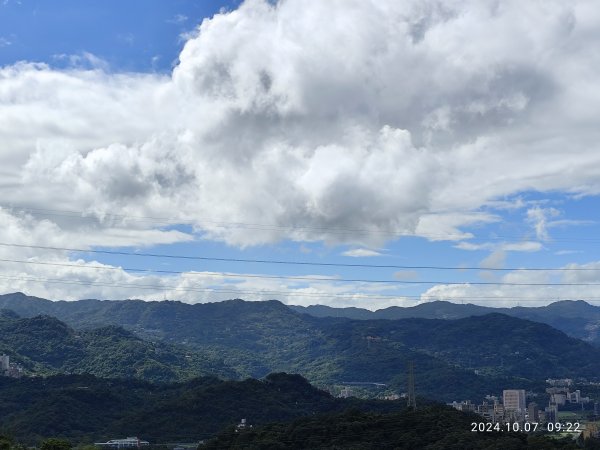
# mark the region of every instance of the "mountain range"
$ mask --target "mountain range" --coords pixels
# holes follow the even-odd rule
[[[413,318],[386,320],[316,317],[296,311],[277,301],[249,302],[239,300],[193,305],[176,302],[113,301],[85,300],[74,302],[57,302],[15,294],[0,296],[0,306],[14,311],[4,314],[5,327],[0,338],[0,345],[14,356],[46,370],[81,372],[134,376],[144,379],[184,380],[194,375],[204,375],[214,367],[214,373],[225,378],[264,377],[269,373],[282,371],[302,374],[311,382],[324,386],[358,383],[383,383],[393,391],[406,391],[406,364],[414,362],[417,390],[422,395],[446,401],[466,398],[477,399],[511,386],[532,389],[549,377],[596,378],[600,372],[600,349],[544,324],[496,313],[451,320]],[[30,349],[36,349],[35,336],[45,339],[44,334],[18,331],[53,328],[65,362],[35,356]],[[112,355],[109,349],[115,345],[124,349]],[[33,340],[28,347],[21,342],[26,338]]]
[[[494,313],[498,313],[519,318],[545,323],[572,336],[595,344],[600,346],[600,306],[594,306],[582,300],[564,300],[555,302],[545,306],[533,307],[518,306],[509,308],[489,307],[471,304],[458,304],[445,301],[436,301],[425,303],[410,307],[403,307],[395,306],[373,311],[356,307],[336,308],[322,305],[300,306],[290,306],[293,310],[317,317],[335,317],[359,320],[386,319],[392,320],[410,318],[447,319],[457,319]]]
[[[323,305],[300,306],[292,305],[287,306],[292,310],[316,317],[333,317],[360,320],[384,319],[391,320],[411,318],[442,319],[457,319],[494,313],[498,313],[547,324],[569,335],[600,346],[600,306],[592,305],[582,300],[562,300],[544,306],[532,307],[518,306],[509,308],[492,307],[470,304],[459,304],[446,301],[434,301],[410,307],[394,306],[374,311],[357,307],[335,308]],[[138,322],[139,306],[130,304],[110,305],[99,300],[78,301],[74,307],[73,302],[57,301],[49,303],[44,299],[27,296],[21,293],[0,295],[0,308],[10,309],[25,317],[42,314],[52,315],[78,326],[88,326],[107,321],[105,313],[118,310],[121,317],[131,313],[130,321]],[[145,307],[146,314],[161,313],[161,306]],[[161,304],[166,302],[145,302],[153,304]]]

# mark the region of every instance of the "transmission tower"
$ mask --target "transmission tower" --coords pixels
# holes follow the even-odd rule
[[[413,361],[409,361],[408,366],[408,400],[407,404],[409,408],[416,409],[415,385],[414,370],[414,365]]]

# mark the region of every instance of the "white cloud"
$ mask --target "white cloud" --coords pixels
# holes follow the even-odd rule
[[[29,214],[15,213],[0,207],[0,243],[7,244],[19,244],[33,246],[43,246],[88,249],[99,246],[110,247],[132,246],[141,247],[163,244],[191,241],[193,236],[176,230],[148,228],[145,222],[128,221],[125,226],[111,226],[109,218],[103,223],[83,218],[78,223],[75,216],[68,216],[64,218],[65,222],[60,225],[53,221]],[[8,256],[15,255],[19,257],[38,254],[38,250],[28,250],[24,248],[13,249],[9,246],[0,246],[0,255]]]
[[[538,270],[534,271],[516,270],[503,274],[499,279],[489,280],[493,282],[507,283],[503,285],[479,285],[466,283],[457,285],[437,285],[427,290],[421,297],[425,302],[436,299],[493,306],[540,306],[559,300],[585,300],[593,304],[599,304],[598,285],[600,281],[600,261],[586,264],[570,264],[562,267],[557,270]]]
[[[67,63],[71,69],[87,69],[107,71],[110,69],[109,63],[105,60],[89,52],[82,52],[78,54],[59,54],[53,55],[53,59],[59,61],[63,61]]]
[[[527,211],[527,221],[532,225],[535,230],[537,238],[541,240],[549,240],[549,235],[547,230],[548,226],[549,219],[560,215],[560,211],[555,208],[542,208],[538,206],[532,208]]]
[[[464,242],[460,242],[454,246],[456,248],[462,250],[474,251],[493,248],[493,244],[488,243],[480,244],[472,243],[474,242],[462,241]]]
[[[497,7],[479,2],[453,3],[441,7],[435,3],[354,2],[341,8],[334,3],[288,1],[275,6],[256,0],[202,23],[198,34],[187,42],[171,79],[133,74],[112,75],[97,71],[56,72],[42,66],[20,65],[3,69],[2,92],[13,100],[1,109],[7,139],[4,160],[23,173],[25,182],[45,173],[62,176],[41,178],[55,195],[77,186],[85,191],[73,206],[84,210],[90,196],[105,208],[121,212],[126,208],[149,211],[159,203],[173,206],[161,209],[166,215],[174,212],[198,223],[200,215],[217,221],[279,224],[262,232],[200,225],[210,236],[237,245],[250,245],[290,237],[294,239],[379,243],[398,233],[461,239],[469,236],[459,228],[492,217],[469,211],[523,189],[594,190],[598,188],[597,153],[588,143],[596,138],[595,128],[580,134],[581,124],[592,119],[591,111],[566,104],[577,85],[563,83],[566,71],[582,83],[596,60],[587,53],[591,16],[581,17],[587,5],[584,1],[570,8],[556,1],[540,9],[508,1]],[[185,167],[185,175],[157,173],[167,154],[172,166]],[[133,174],[133,180],[107,187],[105,183],[110,174]],[[570,171],[564,171],[562,137],[570,139]],[[145,160],[146,168],[138,167],[120,152]],[[555,135],[551,121],[574,131]],[[17,125],[27,118],[33,118],[28,135]],[[281,229],[300,223],[305,227],[301,232]],[[20,185],[21,197],[39,198]],[[361,230],[357,232],[327,232],[333,228]],[[163,191],[165,184],[178,188]],[[592,94],[585,103],[596,102]]]
[[[20,63],[0,69],[0,197],[26,207],[84,211],[97,227],[91,232],[90,221],[48,218],[25,228],[52,227],[59,240],[84,242],[106,234],[104,245],[136,245],[142,236],[152,242],[186,240],[190,236],[165,231],[150,222],[128,234],[126,219],[106,221],[107,215],[167,217],[175,223],[190,224],[207,239],[217,239],[241,247],[288,239],[376,247],[401,234],[460,241],[471,236],[460,228],[498,221],[498,217],[480,210],[526,190],[583,195],[600,194],[600,131],[597,126],[600,92],[597,81],[600,55],[592,50],[600,44],[600,13],[593,1],[526,3],[514,1],[349,1],[289,0],[275,4],[259,0],[247,0],[238,9],[207,20],[188,39],[172,75],[112,73],[101,67],[54,70],[42,64]],[[529,217],[539,239],[546,239],[551,210],[533,207]],[[540,243],[520,243],[504,251],[535,251]],[[0,240],[9,238],[7,231],[1,230]]]
[[[522,242],[508,243],[502,244],[500,248],[505,251],[524,252],[534,252],[542,250],[544,248],[540,242],[530,241],[524,241]]]
[[[169,23],[176,24],[178,25],[184,23],[189,20],[188,16],[187,16],[183,14],[176,14],[175,16],[167,21]]]
[[[464,241],[456,244],[454,247],[462,250],[474,251],[479,250],[491,250],[494,252],[506,252],[510,251],[515,252],[533,252],[542,250],[543,246],[540,242],[532,241],[510,242],[493,242],[475,243]]]
[[[8,46],[12,45],[12,41],[4,37],[0,37],[0,48],[4,47],[8,47]]]
[[[494,251],[489,255],[481,261],[480,266],[483,268],[503,268],[505,263],[506,257],[506,253],[503,249],[499,249]]]
[[[244,246],[285,238],[378,244],[399,233],[461,239],[467,236],[459,227],[473,223],[476,208],[525,189],[594,193],[600,191],[600,170],[594,112],[600,100],[593,86],[598,60],[590,51],[598,37],[590,2],[533,4],[523,7],[519,2],[455,2],[441,6],[435,2],[353,2],[345,4],[290,0],[274,6],[264,1],[250,0],[237,9],[204,21],[197,35],[187,42],[172,77],[76,70],[57,72],[43,66],[22,64],[2,69],[0,114],[4,139],[1,160],[17,185],[8,194],[49,204],[30,182],[36,176],[54,198],[62,198],[76,186],[84,192],[68,202],[74,209],[87,209],[91,202],[114,212],[159,212],[184,216],[213,238]],[[262,231],[211,226],[203,217],[214,221],[278,224]],[[133,175],[131,182],[106,186],[109,173]],[[168,158],[173,169],[164,175],[158,167]],[[306,228],[292,231],[287,228],[299,223]],[[130,158],[144,159],[144,168]],[[328,232],[337,228],[356,232]]]
[[[478,225],[496,222],[500,220],[497,216],[485,213],[477,212],[455,212],[451,213],[443,212],[438,213],[423,213],[420,217],[415,230],[415,234],[433,241],[440,240],[451,240],[455,241],[472,238],[473,234],[460,231],[459,226]]]
[[[563,281],[569,283],[600,283],[600,261],[583,264],[579,264],[573,263],[569,264],[564,268],[571,269],[563,274]]]
[[[358,248],[356,249],[351,249],[346,251],[342,253],[342,255],[352,257],[369,257],[380,256],[383,254],[379,252],[371,249]]]
[[[486,203],[486,206],[495,210],[508,210],[508,211],[521,209],[531,202],[525,201],[522,197],[518,196],[517,198],[509,200],[502,200],[490,201]]]
[[[415,303],[414,299],[398,294],[396,285],[376,283],[349,283],[314,274],[282,279],[269,279],[257,278],[255,273],[235,274],[208,272],[190,272],[176,275],[129,273],[119,267],[73,258],[67,251],[18,248],[0,245],[0,292],[24,291],[29,294],[55,299],[73,300],[83,298],[139,298],[147,300],[175,299],[191,303],[223,300],[233,298],[256,300],[278,299],[289,304],[324,304],[332,306],[353,306],[376,309],[394,305],[409,306]],[[162,236],[151,230],[132,230],[129,236],[115,236],[108,232],[95,232],[92,228],[87,239],[63,232],[53,222],[24,214],[18,216],[0,208],[0,221],[5,239],[9,242],[20,242],[33,245],[83,247],[87,245],[123,245],[136,239],[138,244],[165,243],[190,239],[188,235],[166,230]],[[597,286],[507,286],[437,285],[422,295],[422,300],[441,299],[499,306],[515,304],[536,305],[563,298],[597,299]],[[549,271],[514,271],[492,280],[508,283],[544,283],[551,282],[580,283],[599,282],[600,261],[584,265],[569,264],[564,269],[587,269],[578,271],[569,270]],[[397,280],[418,280],[417,272],[407,270],[394,273]],[[489,267],[490,261],[482,261],[482,265]],[[496,258],[496,265],[502,265],[501,259]],[[29,261],[25,264],[7,260]]]
[[[85,298],[118,299],[133,298],[147,300],[171,299],[191,303],[203,303],[238,298],[253,301],[276,299],[288,304],[304,305],[319,304],[334,306],[355,306],[370,309],[377,309],[389,306],[414,304],[414,300],[386,292],[387,287],[372,283],[362,283],[358,286],[327,279],[319,280],[319,275],[313,275],[314,280],[307,281],[302,278],[276,279],[255,278],[257,274],[223,274],[211,272],[191,272],[170,276],[130,273],[120,268],[95,262],[73,261],[60,258],[46,258],[40,266],[35,264],[38,258],[30,257],[25,264],[5,261],[0,261],[0,293],[23,291],[31,295],[58,300],[74,300]]]

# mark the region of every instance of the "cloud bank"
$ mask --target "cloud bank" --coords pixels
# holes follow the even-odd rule
[[[89,246],[147,245],[189,240],[191,235],[170,230],[154,222],[132,221],[130,217],[163,217],[173,224],[187,224],[204,237],[243,247],[291,239],[376,248],[400,234],[458,241],[470,237],[460,227],[499,220],[480,209],[524,190],[594,196],[600,192],[600,130],[597,125],[600,96],[598,85],[600,12],[593,2],[439,1],[344,0],[324,2],[317,0],[247,0],[236,10],[205,19],[185,44],[172,75],[114,73],[105,68],[57,70],[40,63],[23,62],[0,68],[0,195],[3,200],[1,239],[12,240],[6,226],[17,223],[24,243],[45,243],[57,239]],[[22,219],[22,207],[83,211],[86,220],[48,218],[43,221]],[[552,211],[538,209],[529,214],[540,238],[544,238]],[[54,233],[36,233],[42,227],[52,228]]]

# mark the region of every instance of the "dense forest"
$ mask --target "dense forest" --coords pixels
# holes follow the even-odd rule
[[[162,342],[150,342],[137,337],[131,332],[113,325],[78,332],[57,319],[49,316],[38,316],[30,318],[20,318],[13,312],[0,309],[0,353],[8,354],[13,362],[20,364],[24,369],[26,375],[45,375],[63,373],[88,373],[103,377],[119,378],[138,378],[153,381],[179,381],[203,375],[213,375],[234,379],[238,374],[224,366],[223,362],[216,354],[198,349],[191,351],[183,347]]]
[[[276,421],[286,421],[305,416],[342,411],[351,408],[367,411],[389,412],[405,409],[405,402],[350,399],[338,399],[312,386],[299,375],[271,374],[262,380],[225,381],[212,377],[199,378],[183,383],[152,383],[138,380],[104,379],[88,375],[68,375],[15,379],[0,376],[0,413],[1,421],[0,432],[28,445],[34,445],[44,438],[50,437],[63,438],[79,443],[87,443],[122,436],[137,436],[155,443],[179,441],[195,442],[212,436],[220,430],[245,418],[252,424],[258,425]]]
[[[600,349],[573,338],[547,325],[499,314],[491,314],[454,320],[424,319],[378,320],[353,320],[341,318],[318,318],[296,312],[279,302],[247,302],[236,300],[212,304],[190,305],[177,302],[109,301],[52,302],[24,297],[20,303],[14,295],[1,297],[20,305],[18,313],[27,316],[21,319],[5,314],[0,350],[10,354],[33,372],[42,373],[62,372],[91,373],[101,376],[135,377],[148,380],[181,381],[196,376],[212,374],[229,379],[260,378],[275,370],[301,374],[318,386],[342,385],[350,382],[383,383],[389,392],[406,392],[406,368],[409,361],[414,362],[417,391],[424,396],[445,401],[468,399],[478,401],[488,394],[498,394],[506,387],[518,387],[531,390],[543,390],[543,380],[550,377],[595,378],[600,374]],[[27,317],[36,312],[53,313],[70,325],[48,317]],[[29,329],[40,331],[33,333],[21,331]]]
[[[465,450],[469,449],[494,450],[550,450],[555,449],[574,450],[580,448],[571,438],[558,439],[521,433],[495,432],[485,433],[471,432],[471,423],[481,421],[480,416],[460,412],[441,406],[433,406],[425,408],[385,414],[350,410],[340,413],[302,418],[289,423],[274,423],[263,426],[243,429],[230,428],[222,432],[215,438],[199,446],[198,450],[237,449],[272,450],[309,449],[402,450]],[[595,448],[596,443],[589,441],[586,448]]]
[[[507,308],[497,307],[489,307],[471,304],[459,304],[446,301],[433,301],[409,307],[394,306],[374,311],[353,307],[337,308],[321,305],[314,305],[306,307],[298,306],[289,306],[293,310],[319,317],[336,317],[363,320],[383,319],[392,320],[411,318],[444,319],[448,320],[498,313],[547,324],[571,336],[600,346],[600,306],[592,305],[582,300],[562,300],[543,306],[531,307],[519,306]]]

